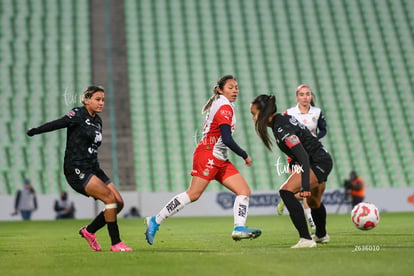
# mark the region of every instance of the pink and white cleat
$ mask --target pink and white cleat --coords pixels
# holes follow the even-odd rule
[[[110,251],[133,251],[133,249],[126,246],[123,242],[120,242],[116,244],[111,246],[110,249]]]
[[[82,227],[79,231],[79,233],[88,243],[91,248],[96,251],[100,251],[102,250],[101,247],[97,241],[96,236],[95,234],[91,233],[86,230],[86,227]]]

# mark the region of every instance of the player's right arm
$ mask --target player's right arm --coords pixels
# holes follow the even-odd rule
[[[31,136],[60,129],[65,128],[69,126],[73,123],[74,119],[76,116],[76,109],[69,111],[65,116],[64,116],[60,118],[43,124],[37,127],[31,129],[27,131],[27,136]]]
[[[30,136],[52,131],[68,127],[70,122],[68,118],[65,116],[61,118],[53,121],[48,122],[40,126],[35,128],[31,128],[31,129],[27,131],[27,135]]]

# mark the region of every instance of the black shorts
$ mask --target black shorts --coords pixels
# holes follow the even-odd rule
[[[329,174],[331,172],[333,165],[332,157],[331,159],[329,155],[328,158],[326,158],[315,163],[312,163],[311,166],[312,171],[313,171],[317,178],[319,183],[326,182]]]
[[[89,181],[94,174],[96,176],[107,185],[112,182],[111,181],[107,175],[105,174],[103,170],[99,168],[97,169],[88,169],[76,168],[73,168],[69,169],[65,169],[64,173],[67,181],[70,186],[76,191],[84,195],[89,197],[90,196],[86,193],[85,188]]]

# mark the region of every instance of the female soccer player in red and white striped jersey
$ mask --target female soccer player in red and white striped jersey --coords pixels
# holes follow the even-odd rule
[[[251,157],[233,140],[232,135],[236,123],[236,119],[234,105],[239,93],[239,89],[237,81],[232,75],[226,75],[221,78],[214,87],[214,94],[202,109],[203,112],[207,112],[203,130],[203,136],[196,148],[193,155],[193,167],[191,172],[192,178],[188,190],[173,197],[160,211],[156,216],[148,217],[145,220],[147,227],[145,234],[148,243],[153,244],[155,235],[159,228],[159,225],[167,218],[173,215],[190,203],[198,200],[211,181],[216,180],[231,191],[236,194],[233,210],[234,214],[234,225],[232,236],[234,240],[258,238],[261,234],[261,230],[246,227],[249,202],[251,191],[246,181],[233,164],[228,160],[228,148],[245,160],[245,166],[249,166],[253,163]]]

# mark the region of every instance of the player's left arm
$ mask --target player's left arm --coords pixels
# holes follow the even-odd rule
[[[310,192],[310,167],[309,156],[299,139],[295,134],[289,135],[291,136],[286,137],[284,141],[287,147],[290,148],[292,152],[296,158],[295,158],[301,166],[302,170],[301,176],[302,178],[302,190],[306,192]]]
[[[317,126],[318,131],[317,138],[320,139],[324,137],[327,133],[327,123],[324,115],[321,110],[321,112],[320,115],[318,119]]]
[[[241,157],[245,160],[248,156],[248,155],[234,140],[231,133],[231,126],[227,124],[221,124],[220,127],[221,137],[223,142],[228,148]]]
[[[233,117],[233,108],[229,105],[222,105],[217,112],[214,118],[219,126],[220,130],[221,138],[223,142],[228,148],[241,157],[245,160],[248,158],[248,154],[235,142],[232,136],[232,132],[231,128]]]

